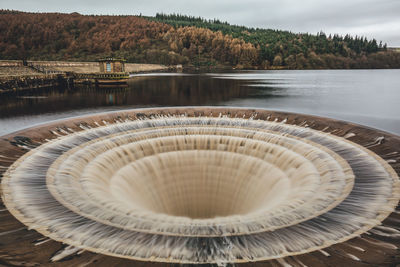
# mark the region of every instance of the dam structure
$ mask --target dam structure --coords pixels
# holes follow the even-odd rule
[[[197,264],[259,266],[390,266],[400,260],[400,211],[398,204],[400,197],[400,137],[385,132],[346,122],[308,115],[265,110],[217,107],[162,108],[138,109],[106,113],[58,121],[10,134],[0,139],[1,191],[0,235],[4,237],[0,245],[0,261],[63,266],[79,265],[108,266],[112,265],[163,266],[170,264]]]

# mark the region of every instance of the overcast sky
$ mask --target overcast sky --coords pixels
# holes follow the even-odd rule
[[[256,27],[279,29],[295,32],[308,32],[314,34],[321,30],[328,34],[332,33],[360,35],[381,40],[389,46],[395,46],[400,47],[400,0],[145,0],[141,1],[133,0],[31,0],[0,0],[0,9],[12,9],[24,11],[43,12],[63,12],[67,13],[76,12],[83,14],[140,14],[154,16],[157,12],[172,13],[178,13],[204,17],[209,19],[216,18],[234,24]]]

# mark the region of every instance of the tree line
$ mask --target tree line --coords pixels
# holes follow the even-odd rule
[[[329,36],[322,32],[315,35],[307,34],[297,34],[286,31],[252,28],[234,25],[215,19],[211,20],[177,14],[158,14],[154,17],[132,16],[113,16],[52,13],[32,13],[4,10],[0,10],[0,59],[59,60],[90,61],[109,56],[124,57],[129,62],[167,64],[165,65],[180,64],[198,66],[226,66],[240,68],[257,68],[261,69],[276,68],[302,69],[317,68],[400,68],[400,53],[388,50],[386,44],[378,43],[375,39],[369,40],[363,37],[341,36],[337,35]]]

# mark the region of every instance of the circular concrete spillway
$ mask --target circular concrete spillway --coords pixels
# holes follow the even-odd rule
[[[6,136],[1,141],[0,158],[4,171],[2,182],[2,198],[11,223],[18,223],[14,217],[31,229],[48,238],[48,243],[63,243],[69,246],[39,258],[55,261],[64,260],[89,262],[92,257],[104,257],[111,261],[138,261],[145,262],[203,264],[209,263],[220,264],[254,262],[287,264],[297,266],[317,264],[322,256],[335,263],[387,261],[399,256],[397,249],[399,234],[396,209],[400,195],[398,164],[400,141],[399,137],[353,124],[312,116],[257,110],[227,108],[189,107],[134,110],[96,115],[57,122]],[[36,249],[24,244],[31,252]]]

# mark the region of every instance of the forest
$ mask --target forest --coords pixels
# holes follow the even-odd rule
[[[218,67],[260,69],[298,69],[373,68],[400,68],[400,53],[387,48],[387,45],[374,39],[370,40],[359,36],[341,36],[337,34],[327,36],[323,31],[314,35],[307,33],[294,33],[287,31],[244,27],[230,24],[217,19],[211,20],[177,14],[158,14],[154,17],[126,15],[119,16],[90,15],[55,13],[30,13],[6,10],[0,10],[0,59],[93,61],[103,57],[124,57],[128,62],[141,63],[153,63],[169,65],[181,64],[196,67]]]

